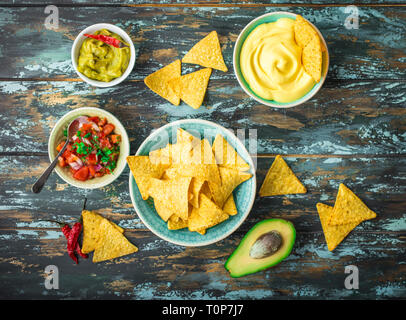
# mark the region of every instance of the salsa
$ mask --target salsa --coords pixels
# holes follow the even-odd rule
[[[78,118],[79,124],[77,133],[72,138],[63,154],[58,159],[59,166],[63,168],[68,167],[72,175],[76,180],[85,181],[97,177],[101,177],[107,174],[111,174],[117,166],[117,162],[120,152],[121,135],[115,133],[115,126],[108,122],[106,118],[82,116]],[[63,147],[67,139],[59,143],[56,149],[58,153]],[[63,135],[67,137],[67,130],[65,130]]]

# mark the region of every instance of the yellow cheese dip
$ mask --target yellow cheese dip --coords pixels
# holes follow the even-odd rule
[[[83,43],[80,49],[78,60],[78,71],[80,72],[89,78],[100,81],[107,82],[119,77],[124,73],[128,66],[130,55],[130,47],[118,48],[107,44],[99,40],[87,38]],[[105,29],[101,29],[93,34],[97,35],[102,34],[108,36],[113,37],[125,43],[120,36]]]
[[[302,53],[302,49],[295,43],[294,28],[294,20],[287,18],[280,18],[275,22],[262,24],[255,28],[247,37],[242,47],[240,55],[240,63],[241,71],[246,81],[255,94],[265,99],[285,103],[294,101],[302,97],[311,90],[315,83],[312,77],[305,72],[301,59]]]

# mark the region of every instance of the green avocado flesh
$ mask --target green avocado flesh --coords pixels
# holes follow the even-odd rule
[[[295,228],[291,222],[281,219],[268,219],[258,223],[252,228],[248,232],[241,241],[239,245],[226,262],[225,267],[230,273],[231,277],[240,277],[263,270],[276,265],[279,263],[289,255],[295,242],[296,234]],[[262,248],[265,246],[259,245],[257,241],[265,238],[264,235],[276,232],[281,236],[282,241],[276,252],[263,258],[253,258],[258,251],[255,248]],[[255,252],[251,252],[251,249],[256,241],[257,243],[254,247]]]

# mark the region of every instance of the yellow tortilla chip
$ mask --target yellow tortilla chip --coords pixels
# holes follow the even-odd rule
[[[325,238],[327,245],[329,251],[333,251],[343,240],[360,222],[356,222],[340,225],[335,226],[327,224],[333,211],[333,207],[326,205],[322,203],[317,203],[317,208],[322,227]]]
[[[199,200],[200,204],[199,208],[193,208],[189,217],[188,223],[188,227],[190,231],[198,231],[202,232],[202,229],[206,229],[214,226],[228,219],[229,215],[222,210],[213,202],[203,194],[200,194],[200,198]]]
[[[174,215],[171,216],[168,221],[167,224],[169,230],[177,230],[182,229],[188,227],[188,221],[186,221],[182,219],[178,216],[174,214]]]
[[[129,167],[133,175],[143,199],[147,200],[149,196],[148,191],[151,178],[155,178],[159,179],[163,174],[166,167],[160,163],[156,164],[151,163],[148,156],[128,156],[126,159]]]
[[[82,253],[88,253],[94,250],[98,245],[102,238],[102,235],[100,231],[100,224],[103,220],[107,221],[122,234],[125,230],[122,228],[98,214],[92,211],[84,210],[82,213],[83,228],[83,232]]]
[[[197,137],[196,137],[190,133],[180,128],[178,128],[177,131],[177,144],[180,143],[191,143],[192,148],[193,147],[198,144],[200,143],[201,139],[200,139]]]
[[[221,50],[219,39],[216,31],[211,31],[206,37],[201,40],[194,46],[190,50],[184,57],[182,60],[183,63],[190,63],[197,64],[202,66],[220,70],[226,72],[228,71],[227,67],[224,62],[223,56]]]
[[[294,26],[294,31],[296,43],[301,47],[304,48],[310,43],[310,41],[316,37],[318,38],[318,35],[316,31],[302,16],[298,15],[297,14],[296,19]]]
[[[200,192],[210,199],[212,200],[212,194],[207,181],[205,181],[202,187]]]
[[[302,63],[305,70],[316,82],[319,82],[321,78],[322,60],[322,52],[321,45],[319,37],[314,37],[307,45],[302,52]]]
[[[163,148],[150,151],[149,156],[150,162],[155,165],[159,165],[167,169],[173,165],[185,163],[191,160],[192,155],[193,141],[184,141],[174,144],[168,144]]]
[[[190,187],[190,192],[192,196],[190,200],[189,201],[192,206],[196,208],[200,207],[199,206],[199,195],[202,187],[205,181],[196,178],[192,178],[191,184]]]
[[[166,222],[172,215],[176,213],[177,212],[172,211],[172,210],[167,207],[166,207],[165,203],[158,199],[154,199],[154,205],[155,209],[160,217]]]
[[[153,200],[161,203],[172,212],[177,214],[181,218],[184,220],[188,220],[188,194],[189,186],[191,181],[191,177],[182,177],[175,180],[161,180],[152,178],[148,192],[155,199]]]
[[[187,152],[182,152],[181,160],[179,164],[172,164],[172,167],[165,171],[166,175],[173,179],[178,176],[193,177],[203,181],[210,181],[214,183],[221,184],[219,169],[216,163],[210,144],[207,139],[203,139],[199,145],[193,146],[191,150]],[[191,145],[192,141],[188,144]]]
[[[238,212],[237,208],[235,203],[233,194],[232,193],[226,201],[223,207],[223,211],[228,214],[232,216],[237,214]]]
[[[353,223],[359,223],[365,220],[373,219],[377,216],[376,213],[369,209],[351,190],[341,183],[339,189],[336,199],[333,211],[330,217],[329,224],[333,226],[346,224]]]
[[[193,108],[196,109],[200,108],[203,102],[208,84],[212,70],[211,68],[206,68],[182,76],[179,78],[169,81],[169,84],[172,88],[172,90],[179,90],[180,94],[180,99]]]
[[[138,248],[129,242],[124,235],[117,230],[108,220],[104,219],[100,222],[99,231],[102,235],[102,237],[98,247],[96,247],[93,256],[93,262],[98,262],[112,259],[133,253],[138,251]]]
[[[239,170],[244,171],[249,170],[250,166],[240,157],[236,151],[227,141],[221,134],[217,134],[215,139],[213,143],[213,150],[217,164],[221,166]]]
[[[219,170],[221,178],[221,184],[217,184],[210,181],[208,183],[213,199],[217,206],[222,208],[229,197],[237,186],[251,178],[252,174],[242,172],[238,170],[223,167],[219,167]]]
[[[307,190],[295,175],[280,155],[277,155],[269,170],[261,187],[259,193],[260,197],[279,195],[291,194],[302,193],[306,193]]]
[[[173,90],[169,83],[170,80],[182,77],[181,76],[181,60],[177,60],[149,75],[144,79],[144,83],[154,92],[170,102],[175,105],[180,105],[180,97],[179,93]]]

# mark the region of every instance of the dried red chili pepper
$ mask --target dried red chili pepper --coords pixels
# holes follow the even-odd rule
[[[73,226],[69,234],[68,238],[68,242],[67,246],[68,252],[76,250],[76,247],[78,243],[78,238],[80,233],[82,229],[82,224],[78,222],[76,222]]]
[[[79,254],[82,257],[87,259],[88,255],[83,253],[77,240],[79,236],[82,229],[82,224],[78,222],[74,224],[72,230],[68,224],[53,220],[45,220],[51,222],[58,223],[62,228],[61,230],[65,237],[68,241],[67,246],[67,250],[70,257],[78,264],[78,260],[75,254],[75,252]]]
[[[117,48],[120,48],[120,45],[121,41],[113,37],[108,36],[99,34],[99,35],[84,34],[84,36],[98,40],[103,42],[109,45],[111,45]]]

